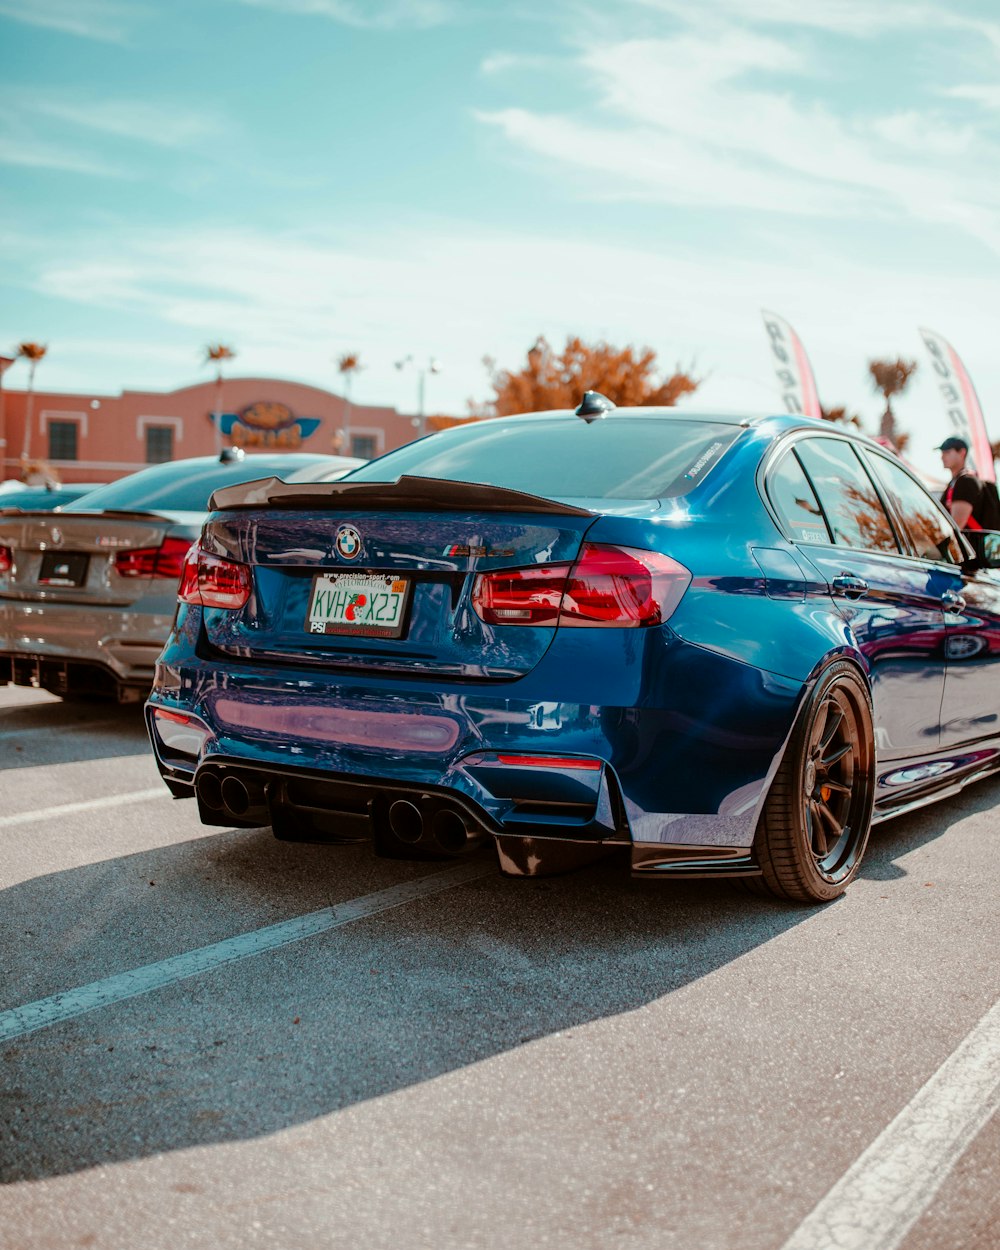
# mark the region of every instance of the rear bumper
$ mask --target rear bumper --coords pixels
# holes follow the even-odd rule
[[[122,607],[0,599],[0,681],[37,686],[62,694],[112,693],[124,686],[146,691],[152,686],[156,660],[169,633],[172,620],[172,604],[170,614],[137,610],[135,604]]]
[[[138,675],[124,680],[110,665],[88,661],[33,654],[0,654],[0,684],[10,684],[44,690],[63,697],[115,697],[121,702],[139,702],[148,690],[150,679],[139,670]]]
[[[203,768],[245,769],[275,783],[298,779],[363,784],[375,795],[424,793],[451,798],[486,834],[632,847],[634,869],[649,874],[731,875],[753,871],[750,850],[761,804],[793,722],[803,689],[795,683],[677,640],[643,639],[650,656],[631,656],[615,702],[585,703],[578,695],[599,686],[606,697],[614,684],[615,658],[605,631],[599,674],[576,655],[570,666],[555,646],[527,677],[503,683],[418,682],[226,661],[200,659],[173,637],[162,655],[147,712],[151,738],[161,771],[175,793],[193,793],[196,774]],[[196,717],[205,731],[197,755],[171,753],[153,723],[157,708]],[[612,645],[636,649],[635,636]]]

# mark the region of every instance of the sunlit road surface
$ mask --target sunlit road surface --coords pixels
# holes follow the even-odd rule
[[[455,865],[376,860],[367,848],[281,845],[266,830],[211,830],[200,826],[194,805],[161,792],[137,708],[62,703],[44,694],[0,686],[0,1248],[202,1248],[678,1247],[684,1250],[848,1250],[996,1248],[1000,1227],[1000,779],[876,830],[862,875],[843,900],[821,910],[781,905],[741,894],[722,882],[633,882],[615,860],[564,878],[523,882],[501,879],[489,851]]]

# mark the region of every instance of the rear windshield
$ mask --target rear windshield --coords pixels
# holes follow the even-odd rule
[[[408,475],[484,483],[547,497],[646,499],[679,497],[697,485],[742,430],[739,426],[698,420],[612,417],[588,423],[580,419],[539,417],[530,421],[495,422],[455,427],[390,453],[349,475],[351,481],[390,481]]]
[[[293,471],[324,460],[322,456],[286,454],[280,457],[248,455],[242,462],[223,464],[215,460],[193,464],[189,462],[167,462],[135,473],[89,493],[73,506],[73,511],[110,510],[123,511],[175,511],[207,512],[209,498],[215,489],[271,476],[285,477]]]

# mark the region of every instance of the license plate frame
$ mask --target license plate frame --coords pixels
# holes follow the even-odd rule
[[[344,636],[386,638],[399,638],[403,635],[411,582],[409,578],[392,573],[375,573],[363,570],[325,571],[313,575],[304,627],[310,636]],[[364,603],[345,601],[345,596],[364,596]],[[375,601],[382,595],[389,596],[386,602]],[[357,615],[359,607],[366,611],[362,618]],[[388,619],[384,618],[387,610],[394,614]],[[348,614],[353,607],[354,619],[349,619]],[[374,613],[382,619],[371,619]]]
[[[62,588],[80,588],[85,585],[89,566],[90,556],[86,553],[47,551],[42,554],[42,559],[37,581],[39,586]]]

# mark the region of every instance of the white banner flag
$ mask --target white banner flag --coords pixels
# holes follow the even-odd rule
[[[969,465],[980,479],[996,482],[996,474],[993,455],[982,411],[972,382],[961,360],[948,342],[935,332],[921,327],[920,333],[930,355],[938,386],[951,427],[950,433],[963,439],[969,446]]]
[[[775,371],[781,391],[782,401],[788,412],[799,412],[818,418],[822,416],[812,368],[799,338],[788,322],[780,316],[766,310],[761,310]]]

